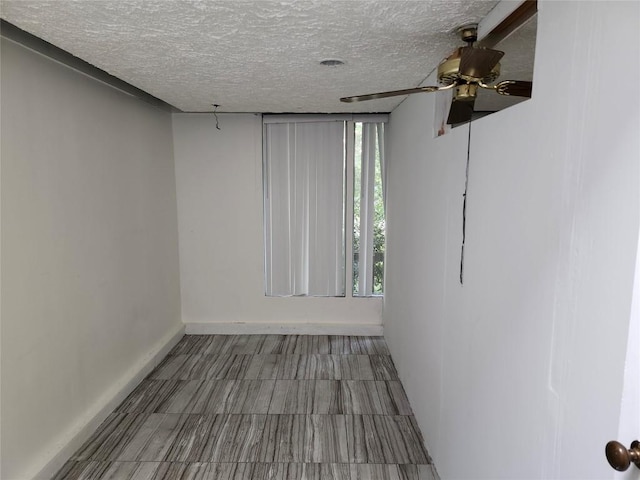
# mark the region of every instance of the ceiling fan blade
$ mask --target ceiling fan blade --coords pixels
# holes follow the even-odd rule
[[[511,96],[515,96],[526,97],[530,98],[532,94],[532,81],[526,81],[506,80],[502,81],[495,85],[496,92],[502,95]]]
[[[459,68],[459,75],[465,78],[480,80],[488,76],[492,70],[498,63],[504,54],[504,52],[480,47],[463,47],[462,50]]]
[[[350,103],[369,100],[397,96],[406,95],[415,93],[432,92],[438,91],[442,87],[434,86],[427,86],[423,87],[420,87],[408,89],[392,91],[382,92],[378,93],[355,96],[339,98],[341,102]]]
[[[449,113],[447,120],[447,124],[452,125],[463,123],[469,121],[472,117],[475,100],[458,100],[454,99],[451,105]]]

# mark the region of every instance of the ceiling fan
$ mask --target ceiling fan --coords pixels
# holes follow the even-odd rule
[[[471,120],[473,113],[473,109],[479,88],[492,90],[501,95],[510,96],[531,97],[532,81],[504,80],[492,85],[490,84],[497,80],[500,74],[500,60],[503,56],[504,52],[488,48],[473,46],[477,39],[477,25],[464,26],[459,30],[462,39],[468,45],[458,48],[438,65],[438,81],[441,86],[428,86],[363,95],[340,98],[340,101],[348,103],[417,93],[442,91],[453,89],[453,99],[446,124],[458,124]]]

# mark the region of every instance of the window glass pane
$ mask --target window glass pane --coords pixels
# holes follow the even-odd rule
[[[384,131],[384,124],[378,124],[376,143],[375,178],[374,187],[374,208],[373,231],[373,277],[372,286],[374,295],[383,295],[384,273],[385,239],[385,232],[386,224],[385,219],[383,174],[382,167],[383,169],[382,153],[380,147]]]
[[[359,273],[360,265],[359,259],[360,255],[360,211],[362,160],[362,122],[355,123],[354,160],[354,166],[353,213],[353,268],[353,295],[360,295]]]
[[[383,153],[384,123],[356,123],[355,128],[354,177],[353,266],[353,295],[360,296],[381,295],[383,291],[385,238],[385,223],[383,177]]]

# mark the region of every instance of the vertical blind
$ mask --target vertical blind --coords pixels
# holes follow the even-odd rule
[[[270,296],[345,296],[345,290],[345,170],[344,121],[320,121],[316,122],[299,122],[265,123],[264,130],[265,261],[265,276],[266,294]]]

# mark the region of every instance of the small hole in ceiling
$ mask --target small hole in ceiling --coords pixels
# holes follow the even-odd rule
[[[320,64],[324,66],[335,67],[339,66],[344,65],[344,61],[337,59],[326,59],[321,61],[320,60]]]

